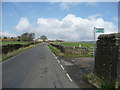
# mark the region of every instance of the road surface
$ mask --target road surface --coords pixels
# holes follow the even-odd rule
[[[47,46],[47,43],[42,43],[44,44],[38,45],[36,46],[19,54],[4,62],[3,61],[2,68],[2,87],[5,88],[79,88],[74,82],[73,80],[72,82],[64,70],[62,69],[60,64],[50,50]]]

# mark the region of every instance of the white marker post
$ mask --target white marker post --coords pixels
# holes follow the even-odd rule
[[[104,28],[98,28],[94,27],[94,61],[95,59],[96,47],[96,40],[95,42],[96,37],[96,33],[104,33]]]

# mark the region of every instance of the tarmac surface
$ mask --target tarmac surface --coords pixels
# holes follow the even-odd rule
[[[62,66],[60,62],[57,58],[57,57],[53,55],[53,54],[47,46],[47,43],[42,43],[44,44],[38,45],[17,55],[2,63],[2,88],[80,88],[79,85],[76,84],[74,80],[72,80],[69,74],[65,71],[63,66]]]

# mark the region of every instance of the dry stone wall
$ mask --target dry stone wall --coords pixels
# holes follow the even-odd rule
[[[96,52],[95,61],[95,73],[105,80],[106,81],[111,84],[115,86],[116,87],[120,87],[120,33],[117,33],[113,34],[101,35],[98,37],[97,44]]]
[[[59,49],[60,50],[62,50],[60,51],[67,54],[80,55],[89,55],[90,53],[90,48],[88,47],[68,47],[61,45],[50,44],[53,46]]]

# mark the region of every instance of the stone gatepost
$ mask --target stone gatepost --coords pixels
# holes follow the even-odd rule
[[[116,34],[111,34],[101,35],[98,37],[97,44],[96,53],[94,70],[96,74],[102,78],[109,83],[118,88],[119,86],[120,88],[120,33],[114,33]]]

